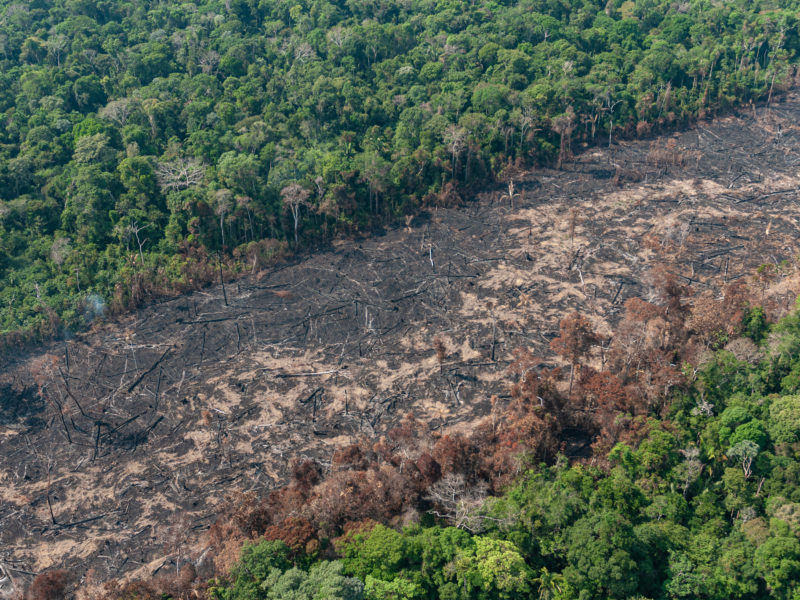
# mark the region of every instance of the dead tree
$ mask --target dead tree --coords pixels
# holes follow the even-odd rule
[[[232,206],[232,191],[225,189],[220,189],[214,194],[215,213],[219,216],[220,220],[219,222],[221,235],[221,244],[223,249],[225,248],[224,223],[225,216],[230,210]]]
[[[281,189],[281,196],[285,207],[288,208],[292,215],[294,224],[294,235],[295,247],[299,245],[298,236],[298,232],[301,207],[307,205],[308,198],[310,197],[310,192],[298,183],[293,183]]]
[[[104,107],[99,110],[99,116],[115,123],[121,128],[125,127],[131,114],[136,107],[137,101],[129,98],[122,98],[110,102]]]
[[[439,364],[440,368],[440,373],[443,372],[443,364],[447,356],[447,349],[446,345],[444,341],[440,336],[436,336],[433,341],[433,346],[437,356],[437,360]]]
[[[144,266],[143,249],[144,245],[149,241],[149,238],[141,239],[139,233],[150,227],[150,224],[140,225],[136,220],[129,225],[130,232],[135,236],[138,247],[140,257],[141,265]]]
[[[613,121],[613,113],[616,106],[622,102],[622,100],[612,101],[611,95],[607,94],[605,98],[605,105],[602,109],[607,112],[609,116],[609,147],[611,147],[612,141],[612,135],[614,122]]]
[[[482,483],[474,486],[468,486],[462,474],[450,473],[431,486],[425,499],[433,503],[434,507],[430,512],[439,518],[446,519],[452,526],[472,532],[479,532],[482,528],[484,517],[478,513],[483,505],[486,494],[486,484]]]
[[[452,178],[455,179],[457,159],[465,149],[466,145],[467,132],[463,127],[459,127],[455,125],[450,125],[445,131],[443,137],[444,141],[451,153],[452,159]]]
[[[598,342],[598,338],[589,319],[578,312],[574,312],[560,321],[560,336],[551,341],[550,348],[570,363],[571,369],[570,373],[569,394],[571,396],[573,386],[575,366],[582,357],[586,355],[591,347]]]
[[[198,160],[189,158],[178,158],[173,160],[164,162],[159,162],[156,169],[156,177],[162,192],[177,191],[190,188],[202,182],[205,174],[205,168]]]
[[[576,126],[575,114],[572,106],[568,106],[566,113],[552,120],[552,126],[553,130],[560,135],[560,146],[557,167],[557,169],[561,169],[563,162],[571,156],[571,136]]]
[[[508,198],[510,203],[510,207],[513,211],[513,203],[514,199],[520,196],[520,192],[515,192],[515,188],[513,179],[510,179],[508,183],[508,190],[506,194],[503,194],[502,199]]]

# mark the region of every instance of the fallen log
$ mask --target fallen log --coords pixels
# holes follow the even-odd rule
[[[150,368],[139,376],[127,389],[127,393],[131,393],[141,381],[155,369],[166,357],[172,348],[168,348],[161,356],[160,358],[156,360]]]

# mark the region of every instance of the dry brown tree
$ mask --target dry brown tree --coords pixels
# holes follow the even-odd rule
[[[551,349],[567,361],[571,365],[569,388],[569,396],[571,396],[573,387],[575,366],[599,340],[589,319],[576,311],[561,320],[560,325],[560,335],[551,341]]]
[[[70,579],[68,571],[61,569],[42,572],[35,577],[25,596],[25,600],[59,600],[65,597],[65,592]]]
[[[440,372],[444,371],[443,370],[443,364],[447,357],[447,347],[442,337],[440,336],[436,336],[433,341],[433,346],[436,353],[437,358],[440,368]]]
[[[736,329],[736,324],[741,320],[742,312],[729,313],[723,299],[715,298],[710,292],[695,298],[690,314],[686,320],[686,326],[689,331],[700,339],[705,348],[715,350],[719,348]]]

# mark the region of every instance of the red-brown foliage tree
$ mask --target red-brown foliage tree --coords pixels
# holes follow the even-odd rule
[[[319,551],[320,543],[317,535],[317,531],[310,522],[306,519],[298,517],[289,517],[279,524],[270,526],[265,531],[263,537],[268,540],[280,540],[284,542],[295,555],[302,554],[313,556]]]
[[[716,298],[709,292],[694,299],[690,312],[686,320],[686,328],[690,335],[697,336],[701,342],[704,348],[715,350],[725,343],[728,337],[734,333],[742,317],[741,309],[737,311],[733,311],[727,306],[724,298]]]
[[[648,351],[656,349],[661,350],[668,346],[670,341],[670,326],[666,318],[665,309],[638,298],[632,298],[625,302],[625,312],[622,320],[618,324],[609,355],[609,363],[612,371],[618,374],[624,383],[628,383],[629,379],[638,377],[645,364],[645,355]]]
[[[292,477],[292,484],[301,490],[305,491],[311,489],[314,485],[320,481],[321,473],[319,465],[314,462],[309,460],[295,462],[291,465]]]
[[[626,387],[630,409],[637,413],[658,409],[674,387],[682,383],[682,376],[677,367],[679,360],[677,349],[685,338],[682,317],[676,321],[668,319],[668,309],[634,298],[625,302],[625,314],[618,326],[609,355],[610,370],[618,375]]]
[[[407,470],[403,473],[391,465],[385,464],[365,471],[342,471],[332,474],[315,488],[302,510],[305,517],[323,528],[326,534],[333,535],[347,522],[369,519],[385,522],[402,513],[407,506],[412,506],[418,501],[419,491],[410,481]]]
[[[441,467],[442,474],[458,473],[463,475],[469,479],[473,478],[475,474],[475,460],[476,450],[473,446],[470,440],[463,435],[457,433],[442,436],[435,444],[432,452],[432,456]]]
[[[362,449],[359,444],[351,444],[335,451],[332,458],[332,468],[335,470],[362,470],[368,467],[369,462]]]
[[[573,385],[575,367],[579,360],[586,355],[591,347],[599,341],[590,320],[576,311],[560,320],[560,336],[552,340],[550,345],[552,350],[570,363],[571,369],[570,376],[569,393],[571,397]]]
[[[439,464],[429,453],[423,452],[416,461],[415,465],[420,475],[422,485],[427,488],[441,478],[442,474],[441,466]]]
[[[674,323],[679,322],[681,323],[687,312],[688,308],[684,300],[688,293],[688,288],[680,283],[679,277],[669,269],[666,265],[658,264],[653,267],[650,272],[650,276],[651,284],[656,295],[661,304],[665,306],[667,318]]]
[[[112,582],[106,584],[101,600],[161,600],[168,598],[175,600],[189,600],[204,597],[200,595],[206,584],[198,582],[195,567],[191,564],[185,564],[178,573],[173,573],[162,575],[148,581]],[[60,600],[64,596],[56,596]]]
[[[518,348],[512,351],[514,358],[508,368],[509,375],[516,376],[516,380],[511,384],[510,391],[514,403],[509,409],[517,412],[524,404],[527,408],[537,405],[559,414],[563,408],[563,401],[557,389],[556,382],[560,376],[560,369],[551,369],[545,368],[543,362],[525,348]]]
[[[625,414],[636,408],[619,378],[608,372],[592,373],[585,381],[581,381],[579,393],[583,401],[583,413],[586,417],[585,426],[593,431],[596,435],[595,445],[599,448],[610,449],[630,419]]]
[[[65,591],[69,581],[69,574],[67,570],[60,569],[41,573],[34,578],[25,596],[25,600],[59,600],[64,597]]]

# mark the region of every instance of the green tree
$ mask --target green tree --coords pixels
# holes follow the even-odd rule
[[[639,578],[632,525],[624,516],[614,512],[608,511],[583,517],[572,526],[568,534],[568,545],[566,556],[568,563],[563,572],[567,582],[578,592],[580,599],[625,598],[635,593],[639,585]]]
[[[246,544],[242,549],[240,558],[236,566],[232,570],[230,576],[231,581],[230,585],[215,585],[210,590],[212,596],[223,600],[260,600],[266,597],[264,593],[264,583],[277,572],[279,577],[281,573],[290,569],[292,565],[289,559],[290,550],[282,541],[264,541],[254,544]]]
[[[532,574],[523,557],[513,543],[507,541],[488,538],[478,536],[474,538],[474,549],[460,552],[456,557],[454,565],[458,586],[469,594],[482,598],[512,599],[527,596],[531,591]]]
[[[773,400],[770,405],[768,427],[770,437],[775,444],[792,444],[800,440],[800,396],[793,395],[779,398]]]
[[[308,572],[303,571],[295,567],[283,572],[275,567],[261,585],[264,592],[263,598],[267,600],[361,600],[365,598],[364,591],[364,584],[357,579],[342,575],[342,565],[340,561],[322,562],[312,565]]]
[[[782,600],[796,598],[800,588],[800,541],[796,536],[790,537],[778,536],[769,539],[756,550],[754,561],[772,596]]]

